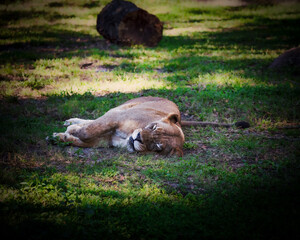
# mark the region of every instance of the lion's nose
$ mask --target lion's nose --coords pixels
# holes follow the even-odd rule
[[[134,145],[134,141],[132,137],[133,136],[130,136],[129,141],[129,143],[133,146]]]
[[[135,140],[140,141],[138,142],[142,143],[142,141],[140,133],[140,131],[137,135]]]

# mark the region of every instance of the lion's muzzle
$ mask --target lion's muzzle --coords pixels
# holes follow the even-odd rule
[[[141,130],[142,129],[138,129],[133,132],[133,133],[129,138],[127,144],[127,148],[129,152],[141,152],[146,151],[146,147],[143,143],[140,132]]]

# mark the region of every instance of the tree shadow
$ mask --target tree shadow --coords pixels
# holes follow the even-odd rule
[[[246,49],[264,50],[271,49],[288,49],[298,45],[298,37],[300,33],[298,26],[300,22],[299,19],[290,19],[278,20],[262,18],[255,18],[253,23],[249,23],[242,26],[236,29],[226,29],[221,32],[217,33],[212,33],[208,35],[214,45],[218,47],[221,47],[225,45],[228,49],[239,47],[237,48]]]
[[[174,198],[165,197],[163,187],[154,194],[138,193],[136,188],[133,192],[123,191],[113,191],[100,188],[93,191],[81,187],[75,188],[65,188],[60,186],[60,182],[52,183],[54,188],[59,190],[59,194],[66,197],[59,205],[46,202],[42,204],[34,199],[18,199],[7,201],[1,201],[1,223],[2,233],[12,238],[33,239],[95,239],[101,235],[101,239],[199,239],[281,239],[285,238],[294,239],[298,234],[297,214],[299,209],[298,199],[296,194],[299,189],[296,179],[285,178],[279,182],[267,179],[254,182],[246,175],[242,175],[233,184],[229,178],[218,181],[214,189],[205,195],[190,195],[183,198],[179,196]],[[100,199],[96,202],[79,198],[73,202],[68,202],[67,196],[72,193],[85,195],[90,199]],[[46,182],[45,188],[51,180],[51,174],[46,175],[37,171],[38,176]],[[281,178],[286,173],[282,173],[275,177]]]
[[[213,79],[214,74],[230,74],[232,78],[225,77],[219,84],[224,85],[228,84],[239,85],[272,83],[277,84],[285,84],[290,81],[297,82],[297,73],[298,69],[291,67],[282,71],[280,75],[273,70],[268,68],[273,59],[269,58],[249,57],[241,59],[238,57],[235,59],[224,59],[223,57],[213,56],[198,56],[188,55],[165,60],[160,60],[155,66],[150,62],[137,62],[129,61],[130,57],[122,57],[125,59],[118,65],[105,64],[95,69],[97,71],[119,71],[138,74],[151,73],[165,74],[163,80],[167,83],[177,87],[190,86],[197,86],[201,84],[207,85],[210,84],[214,85],[218,84],[217,79]],[[209,82],[207,79],[210,74],[212,79]],[[201,79],[205,77],[205,81]]]
[[[196,87],[198,85],[231,85],[235,86],[240,85],[250,85],[273,84],[277,85],[294,84],[299,84],[299,69],[295,66],[291,66],[276,70],[268,68],[274,59],[270,57],[269,58],[249,57],[241,59],[237,57],[236,59],[225,59],[217,57],[197,56],[191,56],[189,57],[180,57],[167,61],[161,61],[161,67],[160,72],[165,72],[169,74],[163,78],[168,82],[177,86],[192,86]],[[139,69],[137,66],[135,69]]]
[[[2,231],[13,238],[35,239],[94,239],[100,236],[104,239],[138,239],[142,237],[146,239],[251,239],[255,238],[264,239],[294,237],[298,232],[298,223],[292,218],[297,216],[299,206],[296,194],[299,189],[296,168],[290,168],[291,173],[284,172],[290,167],[285,165],[267,174],[272,180],[265,181],[260,171],[250,167],[241,171],[238,180],[229,173],[220,177],[213,186],[205,182],[200,183],[207,191],[195,194],[189,193],[182,195],[173,192],[172,188],[163,185],[167,178],[158,174],[153,168],[152,174],[142,172],[159,190],[152,195],[138,191],[143,185],[137,185],[135,191],[127,191],[107,189],[100,187],[93,190],[74,185],[71,189],[58,182],[53,183],[51,171],[44,168],[22,168],[31,172],[30,176],[37,176],[35,185],[31,188],[39,188],[46,195],[51,193],[51,189],[55,189],[66,198],[52,205],[47,200],[42,204],[33,198],[23,199],[15,198],[9,201],[1,201],[0,205],[1,215],[0,219]],[[38,144],[45,135],[53,132],[57,127],[50,124],[64,120],[59,114],[66,101],[74,102],[71,112],[72,116],[83,115],[86,119],[95,114],[102,114],[109,109],[135,97],[149,95],[167,97],[178,105],[181,111],[196,115],[201,112],[209,115],[221,111],[230,113],[233,119],[239,118],[244,114],[255,114],[256,119],[271,111],[275,119],[284,116],[286,111],[292,114],[295,100],[299,95],[299,91],[286,88],[258,87],[246,87],[236,88],[224,87],[208,87],[204,89],[178,88],[174,90],[164,89],[156,90],[150,89],[137,93],[112,93],[99,97],[88,94],[63,94],[42,100],[30,99],[25,100],[17,99],[13,102],[0,101],[2,106],[7,106],[6,111],[1,111],[4,116],[1,121],[1,136],[6,138],[12,146],[10,150],[1,142],[1,151],[19,151],[25,153],[20,161],[23,165],[27,163],[26,154],[36,156],[42,152],[35,152],[36,148],[42,148]],[[17,190],[22,187],[19,183],[20,177],[25,183],[27,180],[22,171],[6,175],[17,177],[16,181],[11,184],[11,179],[5,179],[1,176],[1,184]],[[67,198],[73,194],[89,196],[85,203],[78,198],[72,202]],[[17,166],[10,165],[3,167],[3,171],[12,171]],[[75,175],[85,173],[77,169],[67,171]],[[111,149],[116,160],[122,155]],[[22,142],[26,144],[18,150],[14,147]],[[41,131],[45,131],[42,137],[36,135]],[[122,159],[130,162],[125,154]],[[187,160],[183,158],[175,160],[179,162]],[[89,199],[98,199],[99,201],[89,202]],[[45,145],[43,151],[50,151]],[[132,156],[132,161],[136,161],[136,156]],[[197,159],[197,164],[201,164],[201,159]],[[82,105],[85,111],[81,113]],[[96,184],[110,184],[100,182]],[[48,184],[54,188],[47,188]],[[19,141],[14,143],[12,139]]]
[[[203,51],[220,50],[226,49],[227,50],[255,50],[255,51],[275,50],[288,49],[292,47],[298,46],[299,41],[298,37],[300,33],[298,26],[300,23],[299,19],[287,19],[279,20],[260,17],[260,18],[255,17],[251,23],[244,24],[235,28],[223,29],[222,31],[214,32],[196,32],[191,35],[193,36],[165,36],[157,48],[164,48],[171,51],[181,47],[188,49],[196,48]],[[240,16],[236,17],[240,19]]]
[[[236,28],[231,28],[216,32],[208,32],[194,33],[189,36],[164,36],[162,40],[158,45],[157,50],[165,49],[169,51],[173,51],[180,48],[196,50],[211,52],[217,50],[231,50],[237,53],[239,50],[248,51],[261,51],[262,53],[268,50],[277,50],[288,49],[297,45],[299,32],[299,19],[278,20],[260,17],[254,17],[251,22],[242,25]],[[100,49],[109,52],[120,47],[108,44],[101,36],[91,36],[91,35],[73,31],[56,29],[54,24],[47,29],[43,26],[36,26],[20,28],[16,27],[4,28],[0,34],[2,39],[9,39],[14,35],[13,43],[5,44],[0,45],[0,60],[2,63],[32,61],[39,59],[46,58],[71,57],[79,54],[87,56],[94,54],[92,49]],[[18,13],[10,13],[1,19],[5,21],[6,18],[21,19],[25,17],[34,18],[35,15],[30,15],[26,12],[19,11]],[[55,17],[62,18],[66,17],[65,15],[55,16],[49,15],[49,18]],[[48,14],[42,11],[36,13],[37,15]],[[135,71],[139,71],[138,67],[134,67]],[[24,36],[29,40],[24,42]],[[126,64],[121,67],[126,70]],[[258,62],[263,60],[256,59]],[[239,18],[242,16],[235,16]]]
[[[64,30],[49,29],[45,30],[45,27],[31,27],[29,33],[27,34],[28,29],[12,28],[7,32],[2,32],[1,37],[4,39],[10,39],[12,30],[14,33],[14,43],[8,44],[2,44],[0,47],[0,61],[4,63],[9,62],[19,62],[32,61],[40,59],[50,58],[50,59],[59,57],[61,58],[74,56],[79,54],[80,51],[87,52],[91,49],[95,48],[104,50],[109,48],[109,46],[100,36],[98,37],[72,31]],[[27,42],[23,42],[24,34],[26,34],[26,37],[32,39]]]
[[[0,24],[1,28],[0,37],[3,43],[0,46],[0,63],[17,62],[21,62],[32,61],[44,58],[71,57],[77,54],[81,51],[85,52],[92,48],[103,49],[108,49],[108,45],[101,36],[94,36],[76,31],[59,29],[61,23],[57,23],[56,20],[67,19],[77,17],[73,14],[63,14],[56,12],[43,10],[39,11],[32,9],[27,11],[27,10],[8,11],[6,10],[0,11]],[[21,20],[33,20],[36,19],[36,22],[30,23],[30,26],[24,25]],[[45,20],[48,22],[46,26],[37,22],[41,20]],[[59,7],[62,3],[53,2],[53,7]],[[96,27],[83,26],[86,28],[90,28],[96,31]],[[73,28],[82,27],[81,24]],[[91,4],[96,4],[94,0]]]
[[[0,11],[0,26],[2,27],[7,26],[10,22],[11,21],[16,21],[34,19],[41,17],[51,22],[55,20],[62,19],[74,18],[76,16],[73,14],[69,15],[63,14],[56,12],[36,11],[37,10],[23,11],[19,10],[13,11],[8,11],[4,10],[6,11]]]

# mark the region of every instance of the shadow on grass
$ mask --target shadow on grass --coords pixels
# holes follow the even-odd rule
[[[10,28],[9,30],[5,30],[0,34],[3,39],[10,39],[13,31],[14,39],[13,38],[14,43],[0,45],[0,62],[3,63],[13,62],[28,63],[41,59],[63,58],[66,57],[79,56],[83,54],[89,53],[89,49],[107,49],[108,47],[107,43],[100,37],[94,37],[90,35],[71,31],[51,29],[51,27],[47,29],[44,27],[33,27],[31,28]],[[24,36],[29,40],[24,41]]]
[[[277,50],[288,49],[298,45],[299,23],[299,19],[290,19],[280,20],[265,18],[254,18],[251,23],[247,23],[236,28],[231,28],[216,32],[209,32],[193,33],[192,36],[164,36],[157,49],[165,49],[172,51],[180,48],[189,49],[195,49],[201,52],[208,52],[219,50],[253,50],[258,51]],[[41,26],[25,27],[3,28],[0,34],[2,39],[12,39],[14,43],[10,44],[2,44],[0,48],[2,51],[0,55],[1,62],[20,61],[20,62],[28,60],[30,61],[42,58],[47,58],[68,57],[80,55],[80,51],[84,51],[84,55],[87,56],[94,54],[89,50],[95,48],[102,49],[109,52],[110,48],[104,40],[100,36],[95,37],[88,34],[84,34],[79,32],[55,29],[55,25],[47,27]],[[14,18],[21,19],[29,14],[21,12],[15,15],[11,13],[7,18]],[[63,15],[57,17],[66,18]]]
[[[299,82],[297,67],[290,67],[282,69],[279,72],[268,68],[273,59],[269,58],[246,57],[242,59],[238,58],[234,59],[225,59],[221,57],[201,56],[183,56],[165,60],[161,60],[158,64],[159,68],[155,67],[152,62],[134,62],[124,58],[123,62],[118,65],[103,64],[103,71],[127,72],[139,74],[139,73],[156,72],[159,74],[167,73],[163,78],[166,83],[178,87],[184,87],[188,86],[195,87],[201,85],[213,84],[226,85],[246,85],[277,84],[287,84],[291,82],[295,83]]]
[[[251,23],[247,23],[235,28],[230,28],[215,32],[209,32],[193,33],[192,37],[186,36],[165,36],[159,46],[159,48],[165,48],[169,50],[173,50],[182,47],[188,49],[195,48],[201,51],[220,50],[225,49],[230,50],[234,49],[235,50],[241,49],[246,50],[264,50],[288,49],[299,45],[298,36],[300,32],[298,25],[300,24],[299,19],[286,19],[280,20],[265,18],[254,18]],[[236,17],[240,19],[240,16]]]
[[[22,237],[22,239],[94,239],[101,236],[101,239],[229,239],[296,239],[299,233],[298,225],[299,199],[296,193],[300,191],[297,177],[288,181],[284,172],[276,176],[277,180],[263,179],[254,182],[242,173],[238,182],[232,186],[229,178],[219,182],[214,190],[205,195],[189,195],[185,197],[169,198],[163,197],[161,191],[154,196],[141,195],[136,192],[129,194],[121,191],[113,193],[100,189],[95,192],[85,192],[81,187],[75,190],[80,194],[88,194],[90,199],[101,197],[99,202],[86,204],[78,198],[73,204],[64,200],[58,205],[42,205],[31,200],[16,199],[8,202],[3,200],[0,204],[1,214],[0,221],[3,235],[11,237]],[[60,190],[60,194],[67,196],[70,189],[65,189],[55,185]],[[42,174],[38,173],[42,178]]]
[[[76,31],[63,30],[57,29],[61,26],[54,22],[57,20],[77,17],[74,15],[67,15],[56,12],[39,11],[33,10],[27,11],[0,11],[0,26],[2,26],[0,36],[4,43],[0,45],[0,63],[19,62],[29,63],[38,59],[77,56],[80,51],[85,51],[92,48],[104,49],[108,47],[105,42],[100,36],[94,37],[88,34],[81,33]],[[31,23],[32,26],[22,26],[22,20],[34,20],[41,21],[45,20],[49,22],[44,25]],[[96,31],[95,27],[84,26],[87,28],[92,28]],[[8,24],[14,23],[13,27]],[[20,22],[20,26],[18,26],[18,22]]]
[[[27,11],[22,11],[18,10],[20,11],[0,11],[0,26],[7,26],[9,23],[9,21],[19,21],[24,19],[28,20],[29,19],[35,19],[41,17],[49,21],[52,21],[65,18],[72,18],[76,16],[74,15],[69,15],[61,14],[57,12],[51,13],[44,11],[37,11],[33,10]]]

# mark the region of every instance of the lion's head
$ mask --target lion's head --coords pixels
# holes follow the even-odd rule
[[[131,152],[156,152],[160,153],[164,155],[171,155],[176,154],[179,156],[183,155],[182,149],[184,141],[184,135],[180,125],[180,118],[178,114],[170,113],[167,118],[162,118],[161,120],[150,123],[146,127],[142,128],[136,129],[133,133],[129,138],[127,144],[127,149]]]

